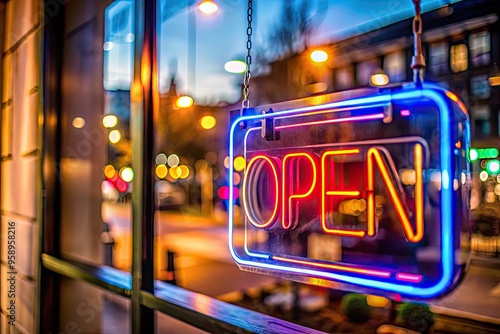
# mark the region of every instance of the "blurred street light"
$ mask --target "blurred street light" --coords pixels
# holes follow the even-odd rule
[[[201,12],[205,14],[210,15],[218,11],[218,6],[214,1],[206,0],[207,1],[202,1],[198,6],[198,8]]]
[[[381,70],[377,70],[372,76],[371,74],[370,81],[371,85],[376,86],[384,86],[388,84],[389,83],[389,79],[388,75]]]
[[[77,117],[73,119],[72,123],[73,127],[78,128],[83,128],[85,125],[85,119],[81,117]]]
[[[209,115],[207,116],[203,116],[199,121],[202,128],[208,130],[214,128],[216,124],[216,120],[215,117]]]
[[[328,55],[325,51],[321,50],[316,50],[311,53],[310,57],[313,62],[321,63],[327,61],[328,59]]]
[[[244,73],[246,70],[246,63],[240,60],[232,60],[227,62],[226,62],[224,66],[225,71],[229,72],[230,73],[235,73],[239,74],[240,73]]]
[[[167,160],[168,165],[173,168],[179,165],[180,161],[179,157],[175,154],[170,154]]]
[[[117,125],[118,121],[118,120],[117,116],[109,114],[109,115],[104,116],[102,121],[105,128],[112,128]]]
[[[181,95],[183,96],[179,96],[176,101],[176,106],[179,108],[188,108],[192,106],[194,102],[193,98],[191,96],[185,95]]]
[[[111,179],[115,176],[116,172],[115,168],[111,165],[107,165],[104,169],[104,173],[107,178]]]
[[[126,182],[130,182],[132,181],[134,177],[134,173],[131,167],[124,167],[120,170],[119,174],[122,179]]]
[[[109,134],[109,141],[114,144],[118,143],[121,139],[122,136],[120,131],[118,130],[112,130]]]

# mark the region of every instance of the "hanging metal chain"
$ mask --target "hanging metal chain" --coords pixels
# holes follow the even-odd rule
[[[250,84],[251,72],[251,68],[250,68],[252,61],[251,53],[252,45],[252,19],[253,15],[252,0],[248,0],[247,21],[248,21],[247,34],[247,47],[246,66],[246,70],[244,75],[243,90],[243,94],[242,107],[240,113],[241,115],[244,109],[250,108],[249,97]]]
[[[412,0],[415,8],[415,16],[413,22],[414,48],[414,54],[412,58],[411,68],[413,69],[414,73],[414,82],[419,85],[420,85],[423,79],[423,70],[425,69],[426,65],[425,57],[423,56],[422,47],[422,43],[421,38],[422,30],[421,9],[420,0]]]

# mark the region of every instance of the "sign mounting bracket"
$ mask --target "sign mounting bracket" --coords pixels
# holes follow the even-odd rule
[[[275,141],[280,140],[280,135],[279,131],[276,130],[275,125],[275,118],[273,117],[267,117],[261,120],[262,125],[261,132],[261,137],[266,139],[268,141]],[[273,113],[273,111],[271,107],[268,111],[263,111],[262,114],[264,115]]]

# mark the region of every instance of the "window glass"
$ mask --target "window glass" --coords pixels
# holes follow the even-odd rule
[[[448,44],[445,42],[439,42],[441,43],[430,44],[430,56],[429,58],[430,68],[433,74],[436,75],[445,74],[448,69]]]
[[[135,13],[133,0],[116,0],[105,9],[104,18],[105,39],[102,47],[104,56],[103,73],[104,101],[100,125],[103,130],[106,141],[106,157],[101,170],[101,216],[103,223],[100,239],[102,246],[104,264],[112,266],[122,270],[130,271],[132,263],[131,204],[132,185],[134,177],[134,167],[132,163],[132,151],[130,127],[130,87],[133,75],[134,27],[134,17]]]
[[[475,67],[486,66],[490,64],[490,32],[485,31],[477,33],[470,35],[470,46],[471,60],[474,66]]]
[[[62,278],[60,284],[60,303],[59,326],[61,333],[130,333],[130,299],[106,291],[88,283],[80,281]]]
[[[461,72],[467,70],[468,66],[468,50],[466,45],[464,44],[460,44],[456,45],[452,45],[450,49],[450,62],[451,68],[454,73]]]
[[[491,130],[490,109],[488,105],[480,105],[471,108],[471,113],[473,121],[474,121],[475,131],[474,135],[477,137],[485,137],[489,135]]]
[[[112,263],[105,259],[105,254],[113,240],[113,234],[117,232],[116,224],[121,223],[120,228],[127,229],[120,217],[126,214],[126,209],[121,205],[129,200],[128,190],[129,185],[119,173],[122,167],[130,167],[128,157],[130,155],[128,127],[129,116],[128,107],[128,91],[123,89],[131,82],[126,80],[122,74],[117,75],[114,71],[127,66],[122,65],[111,70],[110,64],[116,61],[114,56],[125,57],[126,51],[120,50],[111,57],[103,56],[124,45],[122,39],[132,31],[131,22],[133,15],[130,1],[116,1],[111,4],[106,12],[104,6],[99,6],[95,3],[86,7],[80,2],[68,2],[67,21],[73,24],[66,26],[66,31],[62,77],[62,111],[61,124],[62,132],[60,145],[61,149],[61,160],[57,170],[61,187],[61,252],[64,257],[94,264]],[[104,122],[108,114],[117,115],[112,123]],[[117,209],[112,215],[108,213],[108,203]],[[106,82],[114,82],[115,74],[120,84],[106,84]],[[97,22],[105,17],[109,18],[104,25]],[[89,16],[96,19],[86,21]],[[109,70],[103,75],[103,68]],[[109,231],[107,235],[101,233]]]
[[[406,63],[404,52],[400,51],[398,52],[392,53],[388,55],[384,58],[384,67],[383,65],[384,70],[389,77],[391,82],[395,83],[404,81],[407,67],[408,67]]]
[[[132,78],[133,58],[133,49],[135,36],[133,32],[134,4],[134,0],[122,0],[114,2],[108,6],[105,12],[105,41],[103,45],[104,55],[104,88],[107,90],[129,90]]]
[[[480,75],[471,78],[471,83],[470,81],[471,89],[471,93],[476,97],[483,100],[489,98],[491,94],[491,88],[490,84],[488,80],[489,76],[487,75]]]
[[[339,68],[335,70],[335,86],[336,90],[343,90],[348,89],[354,87],[354,78],[352,65],[348,67],[345,67]]]
[[[370,76],[374,74],[375,72],[379,67],[379,61],[376,59],[372,59],[358,64],[357,69],[357,81],[358,85],[363,86],[364,86],[368,85],[370,78]]]

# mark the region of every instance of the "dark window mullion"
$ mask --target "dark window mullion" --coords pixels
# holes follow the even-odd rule
[[[131,327],[132,333],[155,333],[155,317],[154,310],[142,305],[140,297],[142,291],[154,294],[154,211],[153,192],[154,188],[153,165],[154,140],[153,123],[153,115],[158,114],[155,109],[159,108],[159,94],[158,87],[153,86],[158,76],[156,41],[156,12],[157,0],[136,0],[135,21],[135,34],[134,79],[131,86],[131,122],[132,152],[133,164],[135,172],[132,197],[132,241],[132,288]]]

